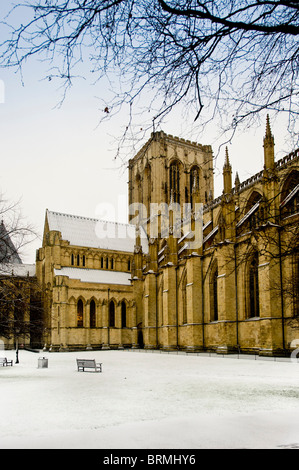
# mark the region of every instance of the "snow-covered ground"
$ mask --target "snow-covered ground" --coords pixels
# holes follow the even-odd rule
[[[0,448],[53,449],[69,448],[126,449],[280,448],[299,448],[299,362],[254,359],[247,356],[241,359],[233,357],[212,357],[195,355],[124,351],[89,351],[78,353],[45,353],[37,354],[21,350],[19,354],[20,363],[10,367],[0,367],[1,426],[0,431]],[[76,357],[94,358],[103,364],[103,373],[77,372]],[[48,359],[48,368],[38,368],[38,359],[43,356]],[[1,351],[0,355],[15,360],[15,351]]]

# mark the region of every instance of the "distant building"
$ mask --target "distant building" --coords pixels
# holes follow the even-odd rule
[[[21,259],[8,231],[2,221],[0,227],[0,343],[7,349],[11,349],[15,348],[17,344],[23,347],[38,347],[42,344],[43,330],[43,313],[41,299],[41,291],[37,282],[35,264],[23,264]]]
[[[66,350],[98,348],[156,348],[171,350],[232,352],[237,351],[270,355],[290,352],[292,342],[299,337],[298,279],[299,261],[298,249],[299,191],[298,150],[275,162],[273,138],[268,117],[264,145],[264,168],[258,173],[242,183],[236,173],[234,185],[227,148],[223,170],[223,194],[214,199],[212,148],[159,132],[153,133],[149,140],[129,163],[129,199],[130,209],[129,224],[120,224],[46,211],[43,245],[37,252],[36,274],[42,290],[45,313],[44,345],[51,350]],[[203,204],[203,212],[197,212]]]

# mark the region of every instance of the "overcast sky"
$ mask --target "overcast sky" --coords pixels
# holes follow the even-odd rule
[[[1,158],[0,189],[5,198],[14,201],[19,200],[23,215],[29,223],[34,225],[40,236],[42,236],[46,208],[55,211],[90,217],[97,217],[97,208],[100,203],[107,202],[114,205],[116,219],[122,222],[127,222],[127,171],[122,161],[114,159],[116,138],[127,121],[126,109],[112,121],[108,121],[98,126],[99,121],[103,116],[103,108],[100,101],[107,93],[106,87],[100,83],[93,86],[89,80],[77,79],[62,105],[57,107],[61,99],[62,91],[55,81],[42,80],[46,70],[45,65],[35,60],[27,62],[22,83],[20,75],[11,70],[0,69],[0,79],[5,88],[4,97],[0,104],[0,146]],[[265,118],[262,126],[240,135],[229,146],[229,154],[233,169],[233,179],[237,170],[241,181],[261,170],[263,163],[263,139],[265,132]],[[194,136],[188,135],[188,123],[177,114],[176,119],[170,119],[163,127],[163,132],[194,140]],[[276,160],[290,151],[284,143],[285,127],[283,123],[277,121],[271,125],[275,138]],[[215,197],[222,192],[222,182],[221,173],[224,160],[224,149],[216,160],[215,177]],[[23,261],[27,263],[35,263],[35,251],[41,244],[41,240],[36,240],[22,254]],[[198,142],[202,144],[211,144],[215,153],[221,141],[216,141],[212,131],[202,136]],[[88,64],[82,64],[83,70],[88,70]],[[150,137],[150,131],[146,138]]]

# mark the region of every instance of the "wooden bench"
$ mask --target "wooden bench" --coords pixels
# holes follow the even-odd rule
[[[94,369],[95,372],[102,372],[102,363],[96,363],[95,359],[76,359],[77,363],[78,371],[85,371],[85,369]]]
[[[4,367],[5,366],[9,366],[7,365],[13,366],[13,361],[11,360],[7,360],[6,356],[5,358],[0,358],[0,365]]]

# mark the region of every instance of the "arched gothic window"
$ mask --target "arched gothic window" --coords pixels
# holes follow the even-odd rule
[[[178,164],[175,162],[171,164],[170,169],[170,194],[172,194],[174,204],[175,203],[180,203],[180,181],[179,168]]]
[[[183,324],[186,324],[187,322],[187,294],[186,290],[187,284],[186,274],[182,283],[182,300],[183,318]]]
[[[258,266],[258,255],[256,252],[250,260],[249,269],[249,317],[255,317],[259,316],[259,289]]]
[[[95,328],[96,326],[96,305],[94,300],[92,299],[90,303],[90,328]]]
[[[264,214],[262,214],[261,206],[260,204],[257,208],[258,202],[259,204],[262,199],[262,198],[261,194],[255,191],[253,191],[253,192],[247,203],[247,212],[252,211],[252,213],[249,218],[248,216],[249,226],[250,230],[251,230],[259,225],[263,218]],[[257,206],[256,210],[253,209]]]
[[[215,265],[211,275],[210,282],[210,317],[211,321],[218,321],[218,267],[216,263]]]
[[[245,207],[245,211],[243,216],[237,224],[237,234],[239,235],[247,231],[251,231],[252,230],[265,221],[266,217],[264,210],[263,196],[257,191],[253,191]]]
[[[109,326],[111,327],[115,327],[115,304],[113,300],[111,300],[109,304]]]
[[[293,170],[289,175],[286,180],[283,186],[281,198],[281,205],[280,203],[281,210],[282,217],[286,217],[299,212],[299,171]]]
[[[199,169],[197,166],[193,166],[190,172],[190,197],[191,207],[194,208],[194,206],[193,193],[195,188],[198,189],[199,187]]]
[[[71,254],[71,264],[73,267],[74,263],[74,254]]]
[[[77,327],[83,327],[83,302],[80,298],[77,303]]]
[[[127,326],[126,313],[126,305],[125,301],[122,301],[121,306],[121,314],[122,324],[122,328],[125,328]]]

